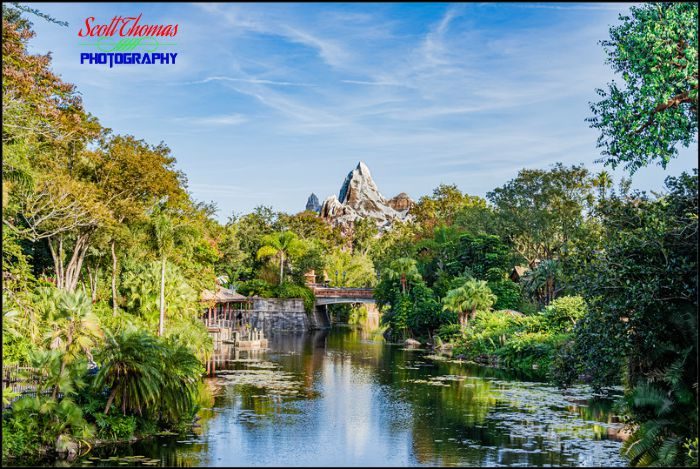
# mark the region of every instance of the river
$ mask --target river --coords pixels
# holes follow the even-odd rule
[[[619,454],[621,442],[609,437],[618,426],[611,412],[612,398],[591,396],[587,388],[579,387],[564,392],[544,383],[519,379],[501,371],[435,356],[427,352],[374,341],[360,329],[337,327],[331,330],[302,334],[278,334],[271,337],[268,351],[239,352],[226,345],[221,349],[217,375],[205,381],[211,396],[201,413],[201,427],[186,437],[161,437],[133,444],[96,449],[73,464],[80,466],[122,465],[169,466],[396,466],[434,465],[453,466],[625,466],[625,461]]]

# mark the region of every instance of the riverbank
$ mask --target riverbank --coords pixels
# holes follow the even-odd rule
[[[586,311],[586,304],[580,296],[558,298],[539,313],[526,315],[508,310],[478,312],[463,329],[456,325],[444,327],[437,331],[436,345],[450,344],[452,356],[463,358],[487,366],[508,369],[529,377],[559,384],[572,381],[570,377],[562,375],[573,372],[566,361],[567,348],[572,338],[572,331],[577,318],[582,317]]]
[[[48,460],[71,462],[88,457],[96,449],[104,448],[108,449],[122,445],[131,445],[153,439],[163,437],[183,436],[197,429],[201,429],[200,417],[196,414],[190,423],[180,425],[177,431],[158,429],[151,431],[144,431],[132,433],[127,436],[119,436],[110,438],[90,437],[79,439],[68,439],[61,435],[54,444],[32,445],[22,448],[20,453],[3,455],[3,460],[13,465],[23,463],[41,462]],[[129,416],[113,416],[111,428],[103,424],[101,427],[99,423],[105,420],[94,422],[100,431],[104,432],[111,431],[128,431],[129,425],[119,425],[118,420],[129,420]],[[9,433],[3,437],[23,439],[21,435],[14,434],[11,437]],[[148,422],[138,422],[139,426],[148,425]]]
[[[461,359],[437,358],[431,352],[371,340],[371,333],[358,328],[342,327],[306,333],[283,333],[271,335],[269,349],[252,353],[219,351],[227,357],[216,376],[204,379],[214,392],[210,405],[203,407],[202,431],[168,436],[159,436],[129,444],[101,446],[70,464],[81,465],[92,456],[94,465],[123,463],[127,466],[159,465],[176,466],[334,466],[338,464],[364,466],[413,466],[436,465],[476,466],[492,465],[625,466],[619,451],[622,443],[614,435],[620,425],[612,411],[613,397],[592,395],[587,387],[577,386],[563,392],[550,384],[519,378],[504,370],[477,365]]]

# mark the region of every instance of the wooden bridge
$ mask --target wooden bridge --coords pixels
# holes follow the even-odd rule
[[[312,328],[328,329],[331,325],[331,318],[328,311],[328,305],[337,304],[355,304],[359,303],[370,304],[374,304],[373,288],[358,288],[328,287],[324,285],[307,283],[307,285],[313,292],[316,299],[313,314]]]
[[[316,298],[316,306],[322,306],[331,304],[354,303],[375,303],[372,288],[354,288],[328,287],[317,284],[312,284],[308,285],[312,290]]]

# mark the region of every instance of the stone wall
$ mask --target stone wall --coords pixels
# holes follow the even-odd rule
[[[311,328],[308,316],[304,309],[303,299],[297,299],[257,298],[253,300],[252,310],[249,313],[251,327],[255,328],[262,329],[267,336],[270,332],[282,331],[305,331]]]

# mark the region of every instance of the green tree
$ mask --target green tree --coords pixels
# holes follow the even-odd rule
[[[117,296],[118,263],[117,244],[125,245],[133,238],[124,220],[132,224],[147,217],[147,210],[160,199],[167,197],[170,201],[181,200],[186,197],[183,187],[185,179],[182,173],[174,169],[175,159],[170,154],[170,150],[162,141],[158,146],[148,144],[129,135],[125,136],[105,136],[99,149],[92,153],[96,184],[107,201],[112,221],[105,229],[108,239],[109,250],[112,259],[111,284],[113,314],[116,315],[118,307]]]
[[[58,375],[63,374],[65,368],[82,354],[92,359],[92,350],[97,344],[103,335],[97,317],[93,314],[91,301],[83,291],[73,293],[61,292],[59,296],[58,313],[50,323],[51,330],[47,334],[46,338],[50,348],[61,351],[61,367]],[[59,390],[59,386],[55,386],[53,395],[55,399]]]
[[[284,274],[284,267],[289,258],[301,255],[305,250],[305,246],[303,242],[299,240],[296,234],[290,231],[284,231],[270,234],[263,237],[261,241],[262,245],[258,250],[256,254],[258,258],[275,257],[279,258],[279,284],[283,284]]]
[[[550,170],[524,169],[519,172],[517,177],[503,186],[488,193],[487,197],[496,207],[499,229],[504,239],[510,242],[516,251],[532,265],[538,260],[561,258],[568,256],[576,239],[583,235],[582,228],[584,224],[584,209],[593,203],[592,182],[587,169],[582,166],[567,167],[558,162]]]
[[[399,258],[392,262],[389,267],[383,271],[383,274],[387,280],[400,282],[401,288],[401,292],[405,294],[410,291],[412,284],[422,282],[422,277],[417,267],[417,263],[414,259],[408,258]]]
[[[369,218],[359,218],[353,222],[352,239],[352,249],[354,253],[369,255],[371,251],[374,240],[378,237],[379,231],[373,219]]]
[[[354,255],[347,251],[338,249],[325,256],[325,267],[330,279],[331,286],[348,287],[364,287],[376,285],[377,281],[375,270],[371,259],[367,255],[357,254]]]
[[[94,382],[95,390],[109,388],[109,396],[104,411],[104,415],[108,413],[114,401],[121,407],[123,413],[129,410],[141,413],[148,404],[155,402],[158,395],[161,380],[159,359],[161,355],[160,346],[156,338],[145,331],[130,328],[114,336],[108,336],[107,341],[98,358],[101,366]]]
[[[280,214],[273,211],[271,207],[262,206],[258,206],[252,212],[242,216],[232,215],[228,223],[236,226],[236,234],[239,241],[240,249],[247,255],[243,261],[243,266],[246,273],[250,273],[250,277],[243,277],[247,280],[253,277],[262,265],[263,261],[257,258],[256,253],[262,245],[262,237],[282,229],[279,219]]]
[[[442,224],[451,225],[454,221],[459,212],[466,208],[477,207],[486,208],[486,202],[483,198],[462,193],[455,185],[442,184],[433,190],[432,196],[422,196],[410,212],[416,217],[416,221],[425,234],[430,236],[435,228]]]
[[[382,271],[381,280],[374,290],[374,297],[379,307],[389,307],[382,316],[382,323],[389,326],[389,335],[395,338],[404,338],[411,335],[417,335],[429,334],[450,318],[444,317],[440,314],[439,304],[435,299],[433,291],[426,286],[418,270],[416,260],[409,258],[400,258],[391,262],[390,266]]]
[[[622,374],[626,385],[628,421],[637,428],[626,448],[633,464],[644,465],[669,464],[684,464],[683,441],[697,437],[697,241],[698,179],[696,168],[693,174],[666,178],[667,193],[652,198],[640,192],[606,198],[595,210],[604,228],[602,244],[603,248],[588,254],[588,268],[581,272],[575,282],[579,290],[587,294],[589,311],[575,326],[577,366],[597,388],[618,383]]]
[[[488,310],[495,303],[497,298],[493,294],[485,281],[470,279],[460,287],[449,291],[443,301],[444,305],[443,310],[448,311],[452,311],[458,314],[460,324],[465,327],[468,319],[473,318],[478,310]]]
[[[522,280],[523,291],[530,297],[536,299],[539,304],[545,306],[550,304],[563,289],[560,283],[563,274],[560,263],[555,260],[544,260],[537,265],[537,267],[526,272]]]
[[[698,129],[697,118],[698,96],[698,4],[689,2],[662,2],[630,7],[631,15],[620,15],[621,24],[610,27],[610,40],[600,41],[606,50],[608,62],[615,72],[622,75],[625,87],[620,87],[614,82],[608,85],[608,90],[596,90],[603,100],[590,104],[594,117],[586,119],[601,132],[597,146],[602,149],[602,161],[614,168],[621,163],[632,173],[656,160],[664,169],[672,157],[677,156],[677,143],[686,147],[696,139]]]
[[[226,274],[229,284],[236,286],[241,278],[247,274],[250,275],[250,270],[246,267],[244,263],[250,255],[242,249],[240,238],[238,234],[238,225],[229,221],[224,227],[219,239],[218,247],[222,254],[221,258],[216,264],[217,274]]]

